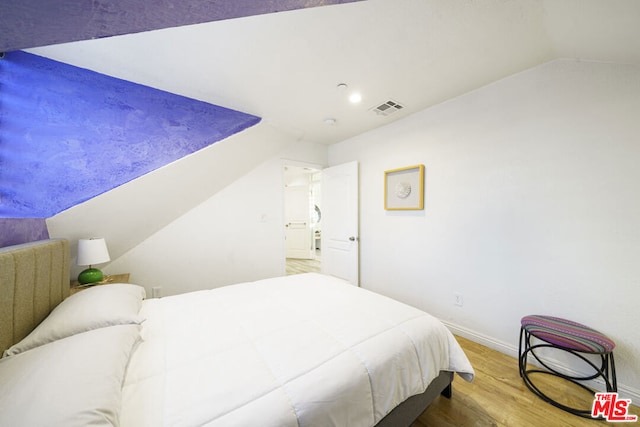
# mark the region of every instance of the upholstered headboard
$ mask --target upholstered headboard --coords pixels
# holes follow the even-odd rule
[[[69,256],[69,244],[67,240],[61,239],[51,239],[8,247],[0,248],[0,353],[26,336],[70,293]]]

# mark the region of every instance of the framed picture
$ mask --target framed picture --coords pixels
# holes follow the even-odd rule
[[[424,165],[418,165],[385,171],[385,187],[384,195],[385,199],[384,204],[386,210],[420,210],[424,209]]]

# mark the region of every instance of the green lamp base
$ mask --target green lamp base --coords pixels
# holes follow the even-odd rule
[[[82,284],[87,284],[99,282],[103,280],[103,273],[99,269],[93,268],[88,268],[81,272],[78,277],[78,281]]]

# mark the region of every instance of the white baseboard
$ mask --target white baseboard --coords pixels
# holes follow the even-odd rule
[[[514,358],[514,362],[517,367],[518,361],[518,354],[519,350],[517,346],[505,343],[488,336],[443,320],[441,322],[454,334],[482,345]],[[621,398],[630,399],[635,406],[640,406],[640,390],[620,383],[618,378],[617,390]],[[554,360],[549,360],[548,365],[554,369],[576,376],[583,375],[583,373],[577,371],[566,365]],[[604,391],[605,389],[604,381],[600,380],[593,380],[583,383],[587,386],[595,390]]]

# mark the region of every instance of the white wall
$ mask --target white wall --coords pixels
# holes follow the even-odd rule
[[[104,270],[109,273],[131,272],[131,281],[145,287],[150,297],[153,287],[161,287],[163,296],[277,276],[285,274],[284,235],[284,198],[283,167],[286,162],[297,161],[326,165],[327,147],[322,145],[294,141],[278,153],[266,159],[259,165],[152,235],[110,264]],[[237,156],[226,160],[231,163],[242,163],[243,157]]]
[[[252,127],[134,180],[47,219],[47,224],[50,236],[67,238],[71,241],[72,269],[72,276],[77,275],[82,268],[75,266],[76,244],[78,238],[101,237],[106,238],[112,260],[116,259],[171,222],[218,192],[294,142],[292,137],[265,123],[260,123]]]
[[[511,354],[516,354],[520,317],[529,314],[555,315],[582,322],[605,333],[617,342],[615,354],[621,393],[640,401],[640,330],[637,304],[640,299],[640,74],[640,67],[558,60],[515,75],[397,122],[329,147],[330,166],[356,159],[360,162],[361,254],[361,286],[393,297],[423,309],[450,323],[455,331]],[[424,211],[394,212],[383,210],[383,170],[418,164],[426,165],[426,195]],[[464,307],[454,306],[454,292],[462,293]]]

